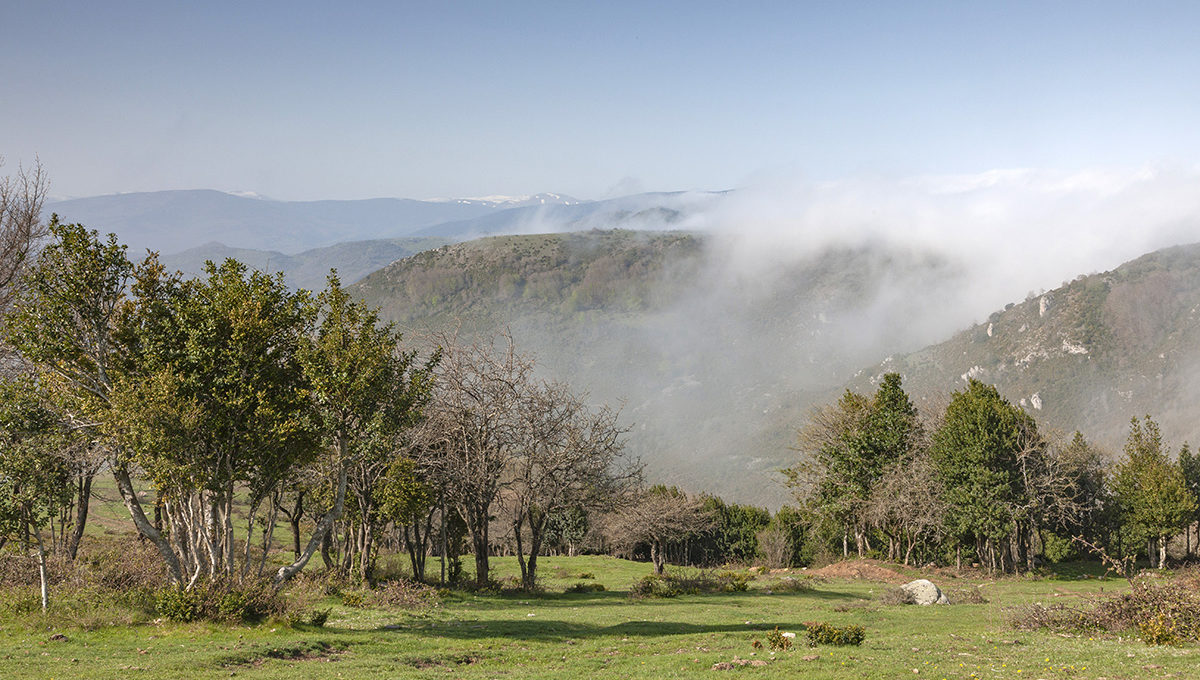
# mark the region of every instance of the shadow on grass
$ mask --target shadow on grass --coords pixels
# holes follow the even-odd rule
[[[754,589],[741,592],[688,594],[670,598],[631,599],[628,591],[613,590],[587,593],[537,593],[533,594],[517,593],[478,597],[472,600],[469,596],[457,600],[478,611],[492,611],[512,608],[515,604],[526,602],[548,607],[597,606],[635,606],[639,604],[669,605],[673,604],[692,605],[698,602],[772,598],[825,601],[852,601],[865,599],[859,595],[825,590],[815,590],[799,592],[769,592]]]
[[[392,628],[386,627],[368,631],[329,631],[341,634],[374,633],[418,634],[423,637],[471,640],[475,639],[506,638],[536,641],[558,641],[608,637],[655,637],[738,632],[752,633],[770,631],[777,627],[782,630],[801,631],[806,627],[800,622],[773,622],[702,624],[666,621],[629,621],[611,625],[598,625],[551,619],[508,621],[463,621],[420,624]]]

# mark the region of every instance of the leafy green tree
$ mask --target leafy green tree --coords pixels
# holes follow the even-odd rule
[[[961,546],[973,544],[980,561],[991,570],[1003,570],[1008,567],[1009,541],[1020,534],[1021,509],[1027,506],[1026,486],[1022,474],[1022,456],[1041,446],[1035,422],[1030,416],[1001,397],[996,388],[971,379],[966,389],[954,393],[947,407],[943,424],[933,435],[931,451],[944,491],[947,507],[947,529],[961,556]]]
[[[425,562],[433,533],[433,519],[436,508],[434,491],[424,478],[414,460],[406,457],[395,457],[388,466],[380,482],[375,488],[375,500],[382,516],[400,528],[405,548],[409,555],[413,577],[420,582],[425,579]]]
[[[1193,497],[1200,499],[1200,457],[1192,452],[1189,445],[1185,442],[1182,446],[1178,456],[1178,463],[1186,484]],[[1192,557],[1194,545],[1191,540],[1194,524],[1200,520],[1200,510],[1196,510],[1189,519],[1189,523],[1185,530],[1185,539],[1188,558]]]
[[[377,312],[354,298],[342,287],[336,273],[331,273],[318,301],[322,320],[314,336],[299,343],[297,355],[315,407],[314,420],[333,468],[335,481],[332,506],[319,520],[307,548],[294,563],[278,570],[277,579],[285,580],[304,567],[344,509],[348,485],[352,488],[356,505],[355,548],[360,576],[369,578],[374,555],[379,516],[375,489],[401,447],[404,434],[420,420],[422,409],[431,396],[433,373],[439,355],[423,365],[416,365],[416,351],[400,351],[401,337],[392,324],[381,324]]]
[[[264,565],[270,541],[265,534],[257,561],[252,559],[252,536],[257,513],[283,479],[315,454],[314,437],[309,424],[308,386],[298,358],[298,351],[314,315],[306,294],[290,292],[280,276],[248,271],[239,261],[227,260],[220,265],[208,263],[205,278],[163,283],[165,296],[139,294],[129,325],[132,372],[114,388],[112,429],[159,493],[178,557],[191,583],[201,576],[230,578],[247,575],[253,563]],[[248,492],[249,524],[241,556],[237,555],[233,512],[235,495],[240,488]]]
[[[570,506],[549,514],[546,530],[546,543],[572,557],[578,554],[580,547],[586,539],[591,526],[589,512],[580,506]]]
[[[1133,417],[1123,454],[1114,471],[1112,484],[1123,522],[1139,537],[1149,543],[1148,550],[1152,567],[1165,568],[1168,540],[1187,525],[1196,511],[1197,499],[1188,488],[1182,469],[1168,460],[1158,425],[1147,415],[1143,422]]]
[[[916,409],[902,388],[900,374],[888,373],[871,399],[848,390],[835,405],[816,410],[800,434],[799,450],[808,458],[785,472],[791,485],[814,514],[827,522],[841,527],[843,556],[849,553],[849,538],[853,536],[857,553],[861,556],[870,549],[868,513],[873,491],[888,470],[907,461],[921,438],[921,427]]]
[[[130,360],[135,351],[127,342],[131,336],[122,330],[133,318],[146,319],[146,315],[133,315],[129,291],[137,278],[149,282],[141,287],[144,298],[165,287],[157,283],[168,279],[152,257],[136,268],[126,257],[125,249],[111,234],[104,238],[78,224],[63,224],[53,217],[49,226],[51,241],[39,252],[36,263],[23,274],[19,295],[4,323],[8,342],[35,366],[39,382],[51,396],[56,409],[72,428],[89,432],[98,443],[122,499],[139,533],[153,542],[168,565],[172,580],[183,582],[182,570],[168,540],[146,516],[133,485],[129,459],[119,441],[113,440],[105,427],[111,417],[114,386],[130,371]],[[86,522],[91,479],[97,467],[84,468],[85,477],[80,479],[76,531],[81,537]]]
[[[47,551],[42,532],[53,516],[69,503],[72,497],[70,461],[66,455],[67,435],[53,412],[46,408],[34,382],[28,378],[0,381],[0,546],[7,540],[26,542],[31,535],[35,539],[41,586],[41,605],[44,612],[48,607]]]
[[[702,563],[725,563],[729,562],[750,563],[759,555],[759,533],[770,525],[771,515],[766,509],[726,502],[717,496],[703,495],[704,511],[712,518],[712,527],[693,542],[693,550],[698,549],[706,553],[698,561]]]

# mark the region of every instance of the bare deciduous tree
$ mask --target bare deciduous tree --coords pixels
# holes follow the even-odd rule
[[[654,486],[638,495],[633,501],[608,519],[608,529],[615,543],[631,548],[638,543],[648,543],[651,551],[651,558],[656,574],[663,574],[666,558],[665,549],[667,544],[678,541],[711,528],[713,519],[704,511],[702,500],[672,487]]]
[[[455,336],[444,335],[437,338],[444,354],[438,367],[434,396],[426,411],[427,418],[420,429],[423,455],[422,466],[438,480],[450,502],[456,505],[467,525],[475,557],[477,586],[486,586],[489,576],[489,527],[493,508],[501,491],[511,479],[506,477],[521,442],[519,417],[516,411],[522,386],[529,383],[533,362],[517,353],[511,337],[468,343],[460,343]]]
[[[522,438],[511,468],[510,492],[506,497],[524,589],[536,587],[537,558],[543,546],[548,521],[554,513],[574,508],[587,510],[613,506],[640,479],[641,465],[625,457],[622,436],[626,430],[618,424],[618,411],[606,407],[593,411],[564,383],[547,382],[524,385],[518,407],[520,417],[518,433]],[[523,544],[527,532],[529,545]]]
[[[19,168],[16,176],[6,176],[0,180],[0,314],[6,313],[19,289],[21,277],[31,260],[38,243],[47,234],[47,226],[41,216],[48,187],[48,179],[40,162],[36,162],[31,169]],[[0,166],[5,162],[0,156]]]

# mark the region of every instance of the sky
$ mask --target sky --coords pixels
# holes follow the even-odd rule
[[[1195,41],[1200,2],[833,2],[651,3],[477,2],[57,2],[53,0],[6,0],[0,7],[0,154],[8,161],[1,174],[39,158],[52,179],[51,193],[59,197],[186,188],[250,191],[284,200],[510,195],[555,192],[591,199],[639,191],[741,188],[784,176],[814,181],[974,173],[1017,168],[1064,171],[1166,164],[1190,169],[1200,164],[1200,48]]]

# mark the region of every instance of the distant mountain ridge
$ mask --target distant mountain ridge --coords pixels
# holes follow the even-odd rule
[[[63,221],[80,223],[104,233],[113,232],[136,253],[150,249],[163,254],[175,254],[216,242],[232,248],[275,252],[291,255],[344,242],[370,241],[412,237],[434,237],[446,242],[497,234],[576,231],[619,228],[657,230],[684,227],[687,217],[715,201],[723,193],[689,192],[642,194],[598,201],[585,201],[552,192],[519,197],[499,196],[421,200],[388,198],[339,201],[279,201],[212,190],[174,190],[119,194],[55,201],[46,205],[45,213],[57,213]]]
[[[160,256],[160,260],[171,270],[179,270],[186,276],[201,275],[206,261],[220,262],[229,258],[237,259],[252,268],[270,273],[283,272],[287,283],[293,288],[303,288],[316,291],[324,288],[330,269],[336,269],[343,285],[354,283],[368,274],[397,260],[446,243],[444,239],[433,237],[412,237],[404,238],[346,242],[289,255],[280,252],[230,247],[218,242],[207,243],[178,253]]]
[[[406,237],[424,228],[451,221],[464,220],[523,205],[539,207],[553,203],[578,204],[577,199],[555,194],[540,194],[519,199],[493,200],[457,199],[425,200],[386,198],[358,200],[278,201],[208,190],[175,190],[119,194],[55,201],[45,206],[46,213],[57,213],[63,221],[78,222],[102,232],[115,232],[135,253],[150,249],[167,255],[216,241],[237,248],[275,251],[292,254],[341,242]]]

